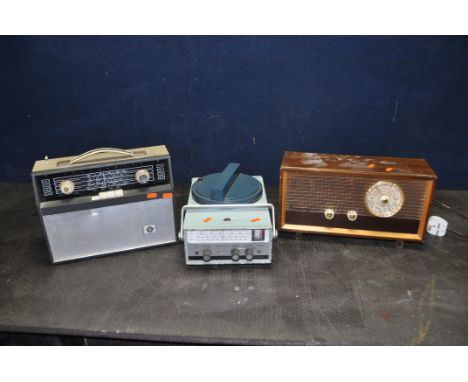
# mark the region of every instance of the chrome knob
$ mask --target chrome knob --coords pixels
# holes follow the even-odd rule
[[[68,180],[63,180],[60,184],[60,189],[61,193],[65,195],[69,195],[73,193],[75,189],[75,185],[73,181],[66,179]]]
[[[141,169],[137,171],[135,175],[136,181],[140,184],[145,184],[149,182],[150,178],[150,173],[145,169]]]

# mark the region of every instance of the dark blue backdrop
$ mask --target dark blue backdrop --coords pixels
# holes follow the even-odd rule
[[[187,183],[190,177],[202,175],[220,169],[229,161],[240,161],[244,172],[263,175],[268,183],[277,184],[280,161],[284,150],[421,157],[425,157],[439,175],[439,187],[468,189],[468,39],[464,37],[1,37],[0,42],[0,117],[1,128],[0,157],[0,181],[27,181],[34,161],[46,155],[50,157],[78,154],[91,148],[105,146],[128,148],[146,145],[166,144],[171,152],[176,183]]]

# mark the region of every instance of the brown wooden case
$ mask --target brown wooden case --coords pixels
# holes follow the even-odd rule
[[[288,231],[401,240],[406,241],[423,241],[429,211],[437,179],[436,175],[424,159],[308,153],[285,151],[280,170],[280,229]],[[396,184],[404,197],[404,201],[398,212],[390,217],[379,217],[370,212],[366,204],[366,194],[370,187],[380,181]],[[330,219],[325,217],[325,210],[332,210],[334,217]],[[349,219],[348,214],[353,217],[354,211],[358,217],[353,221]]]

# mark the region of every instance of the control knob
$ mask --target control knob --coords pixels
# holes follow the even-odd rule
[[[149,182],[150,178],[150,173],[145,169],[141,169],[137,171],[135,175],[136,181],[140,184],[145,184]]]
[[[210,261],[211,257],[211,250],[209,249],[204,249],[202,253],[203,257],[203,261],[207,262]]]
[[[335,211],[333,209],[329,208],[324,211],[324,215],[327,220],[329,220],[333,219],[335,215]]]
[[[253,260],[254,256],[254,249],[250,248],[248,248],[247,250],[246,248],[245,254],[246,252],[246,257],[245,255],[246,260],[251,261]]]
[[[75,189],[75,185],[73,181],[67,179],[60,182],[60,191],[65,195],[69,195],[73,193]]]
[[[358,215],[357,216],[357,211],[353,210],[349,210],[348,212],[347,210],[347,218],[351,221],[355,221],[357,219]]]
[[[233,256],[231,256],[233,261],[238,261],[240,258],[240,253],[239,249],[235,248],[231,250],[231,255]]]

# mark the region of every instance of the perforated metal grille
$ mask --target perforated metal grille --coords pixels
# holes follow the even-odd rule
[[[406,219],[420,219],[423,211],[426,194],[426,181],[416,180],[401,180],[366,177],[326,175],[316,175],[288,172],[286,179],[286,193],[285,208],[290,211],[323,213],[325,209],[330,208],[334,210],[336,214],[345,214],[350,210],[355,210],[361,216],[372,216],[365,206],[365,195],[370,186],[378,181],[384,180],[398,184],[403,191],[405,199],[402,209],[395,216]]]

